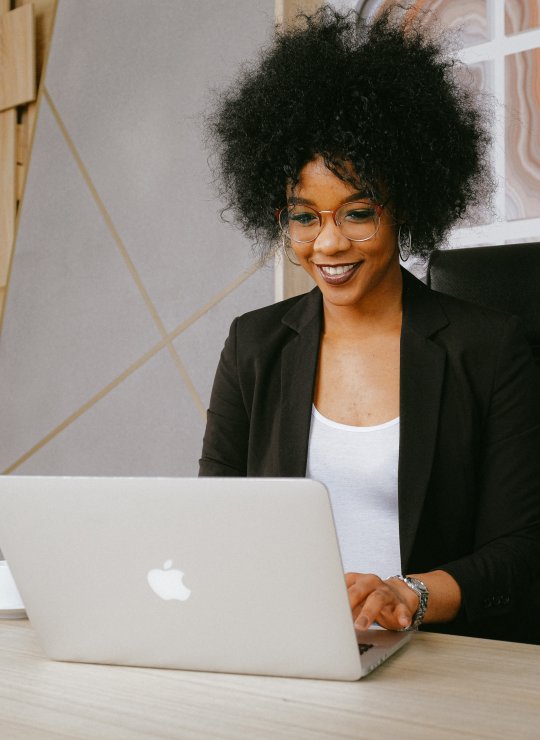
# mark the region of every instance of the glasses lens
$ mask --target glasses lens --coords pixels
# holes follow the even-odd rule
[[[379,225],[379,215],[377,209],[371,204],[359,201],[345,204],[336,211],[336,221],[344,235],[348,238],[352,240],[362,241],[370,238],[377,232]]]
[[[318,213],[308,206],[297,204],[289,206],[281,212],[280,219],[280,225],[284,232],[289,235],[291,239],[302,242],[303,241],[307,242],[316,239],[320,231],[320,222]]]

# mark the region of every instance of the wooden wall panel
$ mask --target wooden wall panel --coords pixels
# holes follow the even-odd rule
[[[49,46],[57,0],[0,0],[0,226],[0,329],[2,322],[15,235],[17,211],[22,195],[29,158],[36,114],[36,91],[45,62]]]
[[[28,5],[0,15],[0,110],[5,110],[34,100],[36,95],[35,62],[35,42],[33,5]]]
[[[56,6],[56,0],[16,0],[15,5],[18,7],[32,5],[34,10],[35,24],[36,73],[36,81],[39,84],[50,41]]]
[[[1,164],[0,171],[0,289],[5,289],[10,255],[14,237],[16,205],[16,110],[13,108],[6,111],[0,112],[0,160]]]
[[[296,266],[289,262],[285,255],[282,255],[281,262],[276,265],[276,269],[283,269],[283,298],[287,298],[304,293],[312,289],[316,285],[302,267]],[[296,17],[300,11],[310,13],[314,11],[324,3],[320,0],[276,0],[276,20],[287,25],[294,23]]]
[[[36,84],[39,86],[46,61],[52,33],[56,8],[56,0],[16,0],[15,6],[19,7],[32,5],[35,19],[35,74]],[[20,109],[20,122],[18,133],[17,180],[17,201],[21,199],[35,123],[37,108],[37,103],[34,101]]]
[[[32,5],[34,9],[35,25],[36,29],[35,40],[36,54],[35,71],[36,85],[39,85],[47,57],[54,21],[54,16],[56,9],[56,0],[16,0],[16,7]],[[17,200],[21,200],[24,182],[33,133],[36,120],[37,104],[33,102],[23,108],[20,112],[19,142],[18,151],[20,155],[17,159]]]
[[[285,26],[295,22],[294,21],[299,12],[311,13],[323,4],[323,0],[276,0],[275,6],[276,16],[276,21],[280,23],[285,23]]]
[[[9,262],[14,237],[16,205],[16,110],[13,108],[0,112],[0,255],[0,318],[5,295]],[[10,26],[6,19],[10,10],[10,0],[0,0],[0,26],[1,30],[0,49],[2,56],[0,67],[5,71],[4,62],[7,63],[6,36]],[[0,84],[4,84],[4,74],[2,74]]]

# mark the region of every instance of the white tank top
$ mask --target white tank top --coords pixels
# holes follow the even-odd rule
[[[345,572],[375,573],[383,579],[401,572],[398,515],[398,484],[399,418],[374,426],[360,427],[341,424],[326,418],[313,405],[306,476],[324,483],[329,492]]]

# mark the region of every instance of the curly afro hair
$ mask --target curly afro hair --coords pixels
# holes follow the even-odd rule
[[[471,90],[457,79],[455,61],[446,55],[443,43],[436,41],[430,28],[393,7],[370,22],[363,21],[354,10],[343,14],[326,5],[312,15],[300,15],[300,24],[289,30],[277,28],[270,47],[264,49],[255,63],[243,68],[234,84],[220,94],[207,120],[210,146],[217,152],[217,181],[221,196],[246,234],[253,239],[263,258],[273,250],[280,231],[274,217],[275,209],[285,204],[287,185],[298,183],[301,168],[319,154],[333,173],[345,181],[370,187],[375,197],[382,192],[390,200],[396,222],[408,224],[412,235],[412,254],[423,257],[442,244],[449,228],[473,206],[484,204],[492,188],[487,152],[490,139],[484,115]],[[350,163],[359,180],[352,182]]]

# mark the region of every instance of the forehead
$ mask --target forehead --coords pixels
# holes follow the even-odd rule
[[[361,179],[355,175],[351,164],[350,169],[350,176],[355,184],[342,179],[327,167],[322,157],[317,157],[305,165],[299,173],[298,182],[287,187],[287,197],[289,201],[298,200],[317,205],[324,203],[326,208],[333,204],[338,204],[354,196],[355,197],[371,197],[371,189],[361,183]]]

